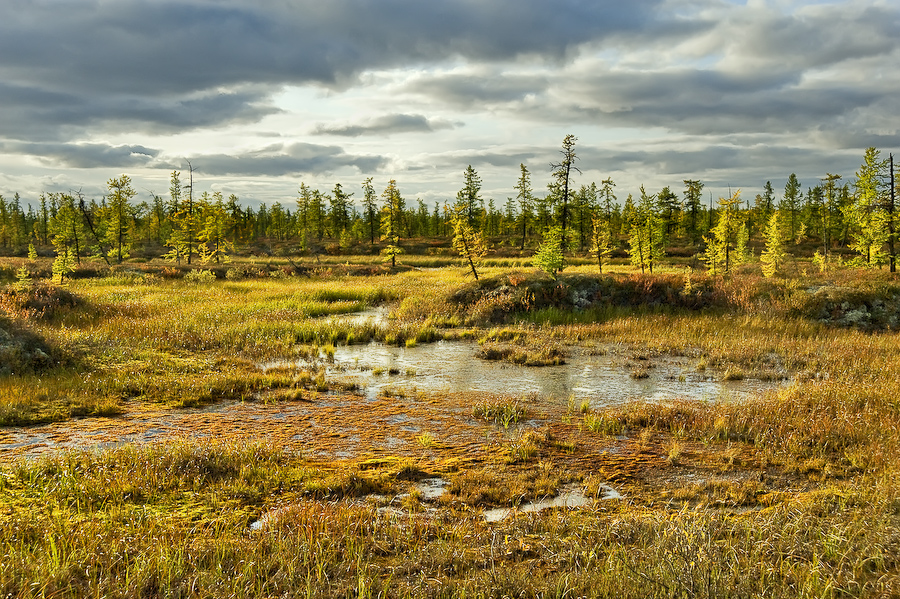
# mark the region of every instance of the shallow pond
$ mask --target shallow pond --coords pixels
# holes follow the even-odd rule
[[[561,399],[573,398],[577,402],[587,401],[595,408],[635,400],[659,401],[679,398],[706,401],[743,399],[784,383],[754,379],[726,381],[696,370],[696,360],[678,356],[665,356],[647,360],[633,361],[614,354],[591,355],[576,349],[562,366],[529,367],[476,358],[479,347],[475,342],[442,341],[411,347],[399,347],[376,343],[335,348],[333,361],[325,363],[328,380],[357,384],[371,399],[387,388],[426,391],[466,392],[471,391],[512,395],[534,394]],[[289,366],[308,367],[313,365],[301,360],[296,362],[280,361],[268,363],[264,367]],[[636,378],[632,373],[637,370],[645,378]]]

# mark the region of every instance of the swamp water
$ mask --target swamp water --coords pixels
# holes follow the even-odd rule
[[[408,454],[419,450],[419,434],[436,432],[446,452],[448,444],[465,454],[482,444],[493,425],[472,418],[472,393],[523,398],[534,408],[546,408],[530,411],[528,426],[536,426],[565,408],[569,400],[596,408],[632,401],[661,401],[680,399],[700,401],[724,401],[744,399],[785,383],[751,379],[724,381],[697,370],[695,360],[679,356],[658,356],[649,360],[629,359],[616,348],[600,356],[586,348],[572,347],[564,365],[531,367],[478,359],[479,346],[473,341],[442,341],[408,348],[375,343],[336,347],[331,360],[280,360],[259,365],[263,368],[325,368],[327,381],[356,385],[363,395],[366,409],[361,412],[359,395],[325,393],[309,402],[223,402],[197,409],[135,411],[113,418],[89,418],[45,425],[0,428],[0,458],[84,447],[100,448],[128,443],[146,443],[180,437],[218,438],[235,435],[250,439],[263,436],[274,442],[298,446],[311,455],[334,458],[352,458],[374,451]],[[387,309],[376,308],[340,317],[358,324],[386,325]],[[421,401],[415,391],[442,395],[440,399]]]
[[[477,355],[479,347],[475,342],[457,341],[441,341],[412,347],[391,346],[375,342],[365,345],[335,347],[333,360],[315,362],[282,360],[262,364],[263,368],[286,367],[306,368],[324,364],[328,380],[357,385],[370,400],[387,390],[434,392],[481,392],[494,395],[537,395],[547,399],[587,401],[594,409],[636,400],[657,401],[680,399],[707,401],[726,401],[744,399],[780,385],[783,381],[748,379],[724,381],[696,370],[696,361],[686,357],[664,356],[648,360],[630,360],[613,354],[593,355],[575,347],[563,365],[534,367],[480,359]],[[640,378],[633,376],[634,371],[641,372]]]

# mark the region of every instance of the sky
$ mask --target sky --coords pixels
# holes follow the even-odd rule
[[[279,202],[292,208],[301,182],[326,192],[338,182],[359,201],[362,182],[370,176],[379,192],[394,178],[408,203],[451,201],[462,186],[464,169],[471,164],[483,180],[482,196],[501,206],[513,195],[520,164],[528,166],[536,192],[545,191],[566,134],[577,136],[575,186],[612,178],[620,201],[644,185],[650,194],[667,185],[680,194],[684,179],[700,179],[714,198],[738,188],[751,201],[769,179],[779,198],[792,171],[806,188],[832,172],[852,181],[868,146],[879,147],[884,157],[900,148],[900,3],[896,0],[801,1],[769,0],[0,0],[0,193],[8,199],[18,192],[27,205],[44,192],[74,192],[100,199],[110,178],[129,174],[140,201],[167,194],[171,171],[194,169],[195,189],[235,193],[245,205]]]

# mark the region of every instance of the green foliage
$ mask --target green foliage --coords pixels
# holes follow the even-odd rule
[[[35,248],[33,241],[32,243],[29,243],[28,250],[28,259],[33,261],[37,259],[38,255]]]
[[[18,269],[16,273],[16,282],[14,285],[14,289],[18,292],[25,292],[32,286],[33,282],[31,275],[27,267],[24,265]]]
[[[760,258],[762,265],[762,269],[764,276],[769,277],[773,276],[784,262],[786,255],[784,244],[783,228],[781,221],[781,210],[775,210],[769,218],[765,233],[766,246]]]
[[[102,241],[108,246],[114,249],[117,262],[121,263],[129,254],[130,248],[130,233],[133,223],[132,209],[129,203],[137,193],[131,186],[131,180],[126,174],[118,178],[113,178],[108,181],[107,205],[104,216],[104,222],[105,228]]]
[[[386,261],[390,261],[392,267],[396,266],[396,257],[404,252],[399,245],[400,240],[401,222],[403,215],[404,203],[397,186],[396,180],[392,179],[382,194],[383,202],[381,213],[382,240],[388,245],[381,251]]]
[[[880,152],[872,146],[866,150],[864,163],[856,173],[855,192],[852,202],[843,207],[843,213],[848,224],[854,231],[854,240],[850,247],[858,253],[867,267],[884,263],[887,257],[884,251],[884,247],[888,240],[889,231],[888,222],[889,215],[883,206],[884,184],[881,180],[887,168],[887,161],[879,159]]]
[[[183,279],[187,282],[198,284],[208,284],[214,282],[216,279],[216,275],[211,270],[195,269],[185,274]]]
[[[604,261],[606,261],[612,250],[610,243],[611,235],[609,222],[606,216],[598,213],[592,216],[592,225],[591,248],[597,259],[599,271],[602,272]]]
[[[61,283],[69,273],[73,271],[75,267],[75,260],[73,254],[73,249],[66,247],[59,252],[52,265],[52,272],[55,279]]]
[[[727,199],[719,198],[719,213],[717,221],[711,232],[711,237],[704,237],[706,248],[703,258],[714,275],[718,267],[722,267],[722,272],[726,274],[730,272],[733,265],[737,262],[735,249],[743,220],[740,214],[740,189]]]
[[[655,201],[655,195],[648,195],[641,185],[641,199],[638,205],[632,209],[630,216],[629,239],[629,253],[632,264],[640,267],[642,274],[647,267],[652,275],[654,265],[664,256],[664,232],[662,228],[663,223],[658,214]]]
[[[456,250],[459,254],[467,263],[475,279],[478,280],[477,266],[485,254],[487,250],[482,233],[473,229],[465,215],[464,208],[458,206],[453,219],[454,234],[453,245]]]
[[[533,265],[545,272],[555,279],[558,273],[565,268],[566,262],[563,250],[563,246],[564,234],[560,226],[554,226],[545,232],[544,239],[537,251],[533,259]]]

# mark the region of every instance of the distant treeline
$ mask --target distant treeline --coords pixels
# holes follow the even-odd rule
[[[597,252],[602,267],[601,251],[623,247],[641,267],[672,250],[708,255],[715,239],[729,237],[722,251],[746,251],[748,239],[764,237],[770,243],[773,215],[782,243],[809,241],[819,243],[823,260],[837,247],[853,249],[860,264],[893,266],[897,241],[896,190],[892,157],[884,160],[877,149],[869,148],[852,184],[830,173],[804,188],[793,173],[778,194],[770,181],[754,199],[704,197],[702,180],[684,180],[681,188],[664,187],[652,194],[642,186],[637,195],[618,196],[613,179],[574,186],[577,167],[574,136],[567,136],[546,193],[535,194],[529,170],[523,163],[511,194],[502,205],[481,196],[481,179],[470,165],[463,174],[463,184],[455,199],[429,207],[421,199],[407,203],[394,179],[380,194],[373,186],[371,177],[362,182],[358,197],[339,183],[326,192],[301,183],[296,200],[252,207],[243,205],[235,194],[193,193],[193,173],[172,172],[167,197],[153,195],[152,201],[135,202],[136,193],[127,174],[108,180],[106,195],[98,200],[71,193],[42,193],[37,207],[23,208],[18,194],[10,200],[0,197],[0,249],[8,255],[24,255],[38,247],[54,247],[61,276],[85,256],[100,256],[109,263],[122,262],[136,245],[161,246],[166,257],[179,263],[218,262],[237,248],[264,241],[291,241],[304,250],[359,251],[359,246],[402,245],[403,238],[451,239],[459,219],[485,238],[504,238],[509,246],[534,247],[551,231],[561,235],[563,252]]]

